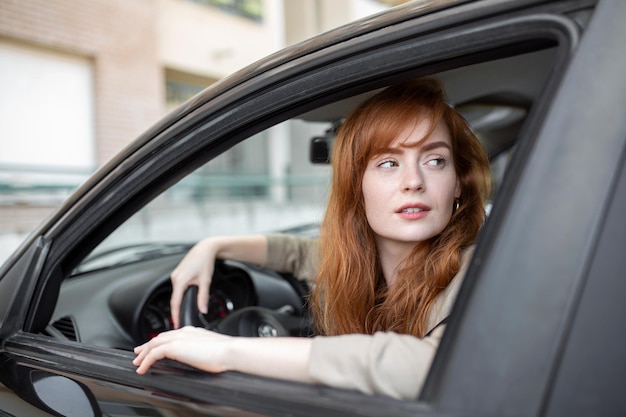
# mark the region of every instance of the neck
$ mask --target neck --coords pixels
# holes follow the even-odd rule
[[[386,242],[377,241],[377,248],[381,265],[383,275],[388,287],[392,286],[396,280],[398,272],[398,267],[410,254],[416,243],[393,242],[385,241]]]

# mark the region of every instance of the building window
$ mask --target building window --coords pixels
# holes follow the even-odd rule
[[[183,186],[185,196],[191,198],[194,202],[203,204],[207,201],[234,200],[248,199],[268,196],[269,179],[268,154],[268,132],[260,132],[254,140],[249,140],[230,149],[190,176]],[[166,86],[166,105],[169,112],[197,94],[217,80],[204,77],[199,75],[166,68],[165,72]]]
[[[0,125],[0,204],[12,204],[16,203],[39,204],[57,203],[80,184],[95,168],[95,134],[92,62],[87,58],[0,40]]]
[[[168,109],[173,109],[177,107],[181,104],[200,92],[203,88],[200,86],[183,82],[171,80],[166,80],[166,105]]]
[[[263,19],[263,13],[262,0],[187,0],[189,1],[207,6],[216,7],[225,12],[246,18],[256,22],[261,22]]]
[[[166,108],[169,112],[174,109],[197,94],[210,85],[218,80],[212,78],[171,69],[166,67],[164,70],[165,80],[165,96]]]

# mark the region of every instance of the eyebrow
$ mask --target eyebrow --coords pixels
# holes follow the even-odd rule
[[[451,146],[447,142],[441,141],[436,141],[425,144],[421,146],[417,145],[423,153],[431,150],[443,147],[451,151]],[[399,147],[389,147],[381,148],[374,153],[374,155],[391,154],[399,154],[403,153],[402,148],[409,147],[413,147],[413,145],[402,145]]]
[[[424,151],[430,151],[430,150],[442,147],[446,148],[450,150],[451,146],[446,142],[442,141],[438,141],[434,142],[428,143],[421,146],[421,150]]]

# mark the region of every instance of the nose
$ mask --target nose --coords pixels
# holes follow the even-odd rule
[[[403,178],[402,189],[406,192],[415,191],[424,192],[425,188],[424,178],[419,166],[412,166],[406,168],[403,174]]]

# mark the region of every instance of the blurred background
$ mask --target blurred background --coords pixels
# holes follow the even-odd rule
[[[0,0],[0,182],[0,265],[24,238],[94,171],[167,113],[209,85],[271,53],[322,32],[404,2],[385,0]],[[216,199],[223,203],[230,199],[239,204],[260,196],[283,206],[299,204],[297,193],[271,192],[276,182],[314,184],[321,177],[316,166],[304,166],[276,171],[274,161],[284,152],[285,145],[279,129],[245,148],[229,150],[229,156],[206,174],[212,174],[213,190],[223,187],[223,192],[197,192],[192,183],[176,195],[167,216],[189,216],[183,211],[195,206],[196,218]],[[153,233],[154,213],[138,216],[145,233]],[[236,182],[242,175],[255,178],[255,187]],[[302,219],[292,218],[277,226],[297,225]],[[180,229],[164,232],[164,236],[181,233]],[[198,230],[192,219],[187,227],[191,230]],[[162,216],[157,223],[167,225],[167,217]],[[255,158],[260,152],[272,158]],[[187,240],[202,237],[186,235]],[[245,227],[249,232],[261,228]],[[227,214],[212,217],[222,220]]]

